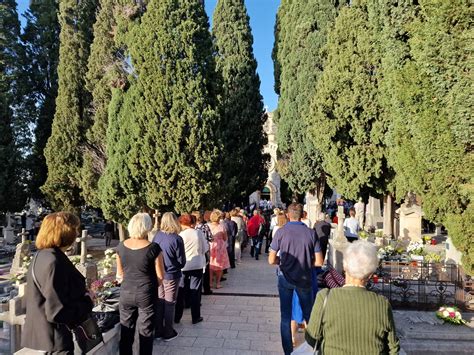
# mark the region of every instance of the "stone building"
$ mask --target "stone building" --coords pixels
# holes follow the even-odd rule
[[[276,170],[277,160],[277,152],[278,146],[276,138],[277,127],[273,120],[273,113],[267,111],[268,118],[264,126],[264,130],[268,138],[268,143],[264,148],[264,152],[270,154],[270,161],[267,181],[265,187],[260,191],[256,191],[249,196],[249,205],[255,204],[259,205],[261,200],[271,202],[272,207],[280,207],[282,206],[280,186],[281,184],[281,178],[279,174]]]

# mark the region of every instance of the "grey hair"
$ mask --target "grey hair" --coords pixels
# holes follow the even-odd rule
[[[355,241],[347,246],[344,252],[343,264],[345,272],[352,277],[359,280],[366,280],[375,272],[379,264],[379,260],[377,256],[377,250],[374,244],[369,242],[360,240],[361,241]]]
[[[148,237],[148,233],[152,228],[152,221],[150,217],[147,213],[138,213],[132,217],[129,223],[127,228],[131,239],[144,239]]]

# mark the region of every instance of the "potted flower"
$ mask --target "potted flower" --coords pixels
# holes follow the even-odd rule
[[[431,244],[431,240],[433,238],[430,236],[423,236],[422,239],[423,244],[427,245]]]
[[[26,282],[26,274],[21,272],[16,274],[15,274],[11,276],[10,280],[14,282],[18,287],[21,283]]]
[[[410,256],[412,260],[417,261],[423,261],[424,257],[423,258],[424,254],[423,244],[422,244],[418,242],[415,242],[411,241],[407,248],[407,252]]]
[[[444,306],[439,308],[439,309],[436,313],[436,317],[444,321],[444,323],[449,323],[457,325],[461,325],[466,324],[466,322],[462,317],[462,316],[457,307],[451,306]]]

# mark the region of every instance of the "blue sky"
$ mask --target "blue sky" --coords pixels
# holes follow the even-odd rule
[[[276,12],[281,0],[245,0],[249,15],[254,38],[254,53],[258,63],[258,71],[261,81],[261,92],[264,98],[265,104],[271,112],[276,108],[278,99],[273,89],[274,85],[273,68],[273,63],[271,57],[274,39],[274,27]],[[207,12],[210,18],[218,0],[205,0],[205,6]],[[17,0],[18,4],[18,13],[23,13],[27,8],[30,0]]]

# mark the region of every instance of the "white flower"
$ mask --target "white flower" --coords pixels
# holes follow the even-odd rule
[[[449,312],[455,312],[455,309],[452,307],[448,307],[445,309]]]
[[[448,317],[449,315],[449,311],[446,310],[442,312],[442,314],[444,317]]]
[[[87,254],[86,257],[88,259],[93,259],[93,258],[92,254]]]
[[[103,286],[106,288],[108,288],[112,287],[112,283],[110,281],[106,281],[108,282],[105,282]]]
[[[109,248],[110,249],[105,250],[104,254],[107,256],[110,256],[115,254],[115,251],[114,250]]]
[[[461,316],[460,312],[458,311],[456,311],[455,314],[457,318],[460,318]]]

